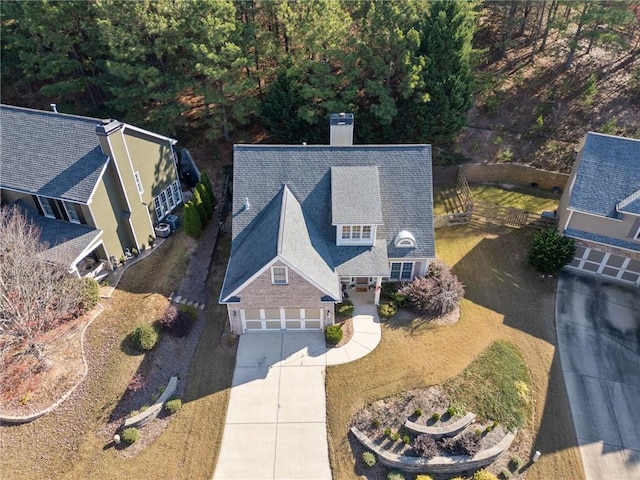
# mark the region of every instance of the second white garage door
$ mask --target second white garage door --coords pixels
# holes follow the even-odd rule
[[[317,308],[282,308],[272,309],[245,309],[241,310],[244,331],[289,330],[321,330],[323,323],[323,309]]]
[[[605,252],[583,246],[576,246],[576,254],[569,266],[576,269],[589,272],[636,285],[640,285],[640,261],[629,258],[623,256]]]

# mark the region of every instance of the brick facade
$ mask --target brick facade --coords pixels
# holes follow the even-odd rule
[[[288,285],[276,285],[272,284],[271,268],[267,268],[264,272],[237,294],[241,301],[227,305],[230,324],[232,331],[237,334],[242,334],[242,325],[240,309],[277,308],[321,308],[333,310],[333,304],[319,301],[326,294],[314,286],[292,269],[288,267]],[[287,266],[280,262],[277,262],[272,266]]]

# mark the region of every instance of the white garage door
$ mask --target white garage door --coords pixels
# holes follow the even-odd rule
[[[323,309],[315,308],[284,308],[270,309],[245,309],[241,310],[241,316],[243,323],[244,331],[293,330],[322,330],[322,315]]]
[[[576,253],[574,258],[569,267],[589,272],[636,285],[640,285],[640,261],[614,254],[608,253],[582,246],[576,246]]]

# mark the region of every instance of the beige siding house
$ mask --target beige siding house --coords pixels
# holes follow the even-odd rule
[[[0,159],[0,194],[3,207],[14,204],[22,209],[41,229],[41,239],[49,245],[50,259],[67,264],[72,273],[81,276],[98,274],[105,268],[111,268],[113,259],[118,259],[135,249],[139,250],[148,246],[150,237],[155,238],[154,226],[175,209],[182,201],[175,148],[176,140],[115,120],[103,120],[51,112],[1,105],[0,110],[2,149]]]
[[[560,232],[576,240],[576,256],[568,267],[640,286],[640,140],[626,138],[589,132],[580,146],[578,154],[558,210]]]
[[[360,292],[377,305],[383,280],[410,280],[425,273],[429,263],[435,257],[431,165],[431,149],[429,145],[352,145],[353,116],[341,114],[331,118],[331,145],[300,145],[294,146],[236,145],[234,149],[234,191],[232,213],[232,249],[219,301],[227,306],[230,329],[236,333],[289,330],[321,330],[334,323],[334,305],[352,293]]]

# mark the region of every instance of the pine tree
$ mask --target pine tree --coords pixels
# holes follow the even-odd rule
[[[528,255],[528,262],[538,271],[545,274],[556,274],[573,259],[575,252],[575,240],[560,233],[554,227],[542,230],[536,233]]]
[[[286,144],[298,144],[307,139],[305,126],[309,125],[299,115],[299,111],[305,104],[301,91],[300,78],[292,74],[290,70],[282,69],[275,80],[268,88],[259,108],[258,115],[263,125],[274,141]]]
[[[185,206],[184,213],[184,222],[185,232],[190,236],[194,238],[200,238],[202,231],[202,225],[200,216],[197,207],[193,203],[193,201],[189,201]]]
[[[431,3],[429,14],[424,23],[423,32],[423,53],[428,57],[425,80],[430,99],[420,113],[424,120],[423,133],[429,140],[450,140],[465,126],[467,112],[472,105],[473,83],[470,60],[470,54],[472,50],[472,39],[474,31],[474,3],[460,0],[453,1],[439,1]]]

